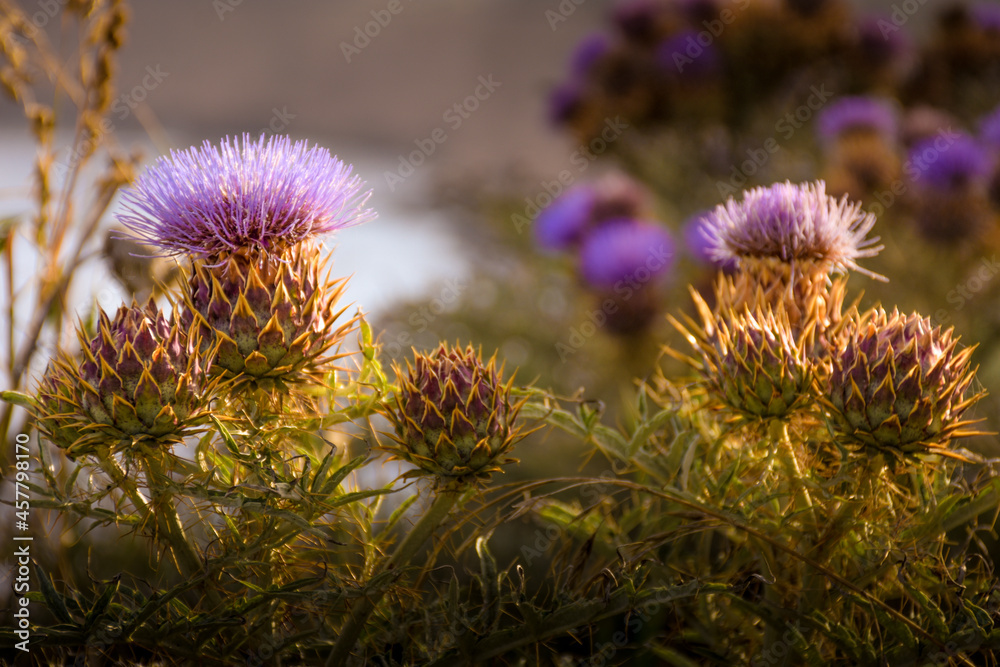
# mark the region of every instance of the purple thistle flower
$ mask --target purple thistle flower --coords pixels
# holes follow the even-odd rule
[[[643,284],[666,273],[673,265],[675,253],[673,240],[666,229],[654,222],[629,219],[619,219],[606,223],[594,231],[585,239],[580,251],[580,271],[583,278],[590,286],[599,289],[612,289],[622,281],[633,282]]]
[[[597,195],[593,187],[586,185],[580,185],[566,191],[549,206],[540,212],[534,224],[535,240],[542,249],[554,251],[562,250],[578,242],[591,222]]]
[[[939,146],[942,137],[931,137],[917,143],[911,151],[908,162],[915,172],[914,182],[922,186],[945,190],[957,190],[971,183],[985,183],[992,173],[993,161],[987,150],[975,138],[960,132],[957,137],[943,147]]]
[[[713,43],[703,45],[699,40],[699,31],[692,29],[684,29],[664,39],[656,49],[655,60],[663,71],[675,78],[686,80],[693,80],[718,74],[722,65],[721,56]]]
[[[824,181],[797,185],[786,182],[744,191],[742,202],[730,197],[727,203],[719,206],[710,214],[705,225],[705,233],[709,240],[708,253],[713,260],[721,263],[733,260],[741,263],[744,258],[775,258],[790,264],[803,260],[825,262],[833,269],[843,271],[854,269],[875,277],[856,264],[858,258],[875,256],[883,246],[877,245],[878,237],[866,238],[875,221],[874,215],[862,211],[860,203],[848,202],[846,195],[839,200],[826,194]]]
[[[128,229],[134,240],[156,246],[168,255],[187,254],[203,257],[252,248],[266,251],[371,220],[376,213],[363,207],[372,192],[362,191],[363,181],[345,164],[321,147],[309,147],[305,141],[293,142],[287,137],[264,137],[254,141],[245,133],[241,140],[226,138],[218,148],[208,143],[159,158],[123,193],[124,210],[116,219]]]
[[[571,58],[570,65],[570,70],[573,76],[584,76],[588,74],[594,65],[607,55],[612,48],[613,44],[611,37],[604,33],[598,32],[587,36],[578,44]]]
[[[898,118],[896,110],[887,100],[864,96],[854,96],[840,99],[821,111],[817,119],[816,129],[818,137],[824,144],[829,145],[844,134],[852,131],[867,130],[872,131],[890,141],[894,141],[898,133]]]
[[[1000,105],[997,108],[980,119],[979,124],[979,138],[988,145],[990,149],[1000,150]]]

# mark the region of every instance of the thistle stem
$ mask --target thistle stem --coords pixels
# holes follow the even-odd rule
[[[110,454],[102,453],[99,457],[102,470],[112,479],[118,487],[122,489],[132,502],[136,512],[140,513],[144,519],[148,518],[150,511],[147,500],[139,491],[133,480],[132,481],[118,463]]]
[[[437,495],[430,507],[382,565],[378,570],[385,571],[398,570],[408,562],[444,520],[463,495],[465,487],[454,485],[446,488]],[[368,618],[387,589],[382,588],[359,600],[355,605],[326,661],[325,665],[339,667],[346,663],[359,637]]]
[[[172,494],[161,481],[167,477],[159,460],[155,460],[155,456],[144,455],[139,457],[144,465],[152,502],[152,508],[158,524],[158,536],[165,541],[173,557],[179,573],[184,577],[191,577],[202,570],[202,562],[185,534],[182,523],[174,505]]]

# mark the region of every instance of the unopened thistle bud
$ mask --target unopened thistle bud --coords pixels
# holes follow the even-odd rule
[[[705,321],[702,327],[689,327],[696,335],[678,324],[703,359],[699,369],[707,385],[717,399],[737,415],[748,421],[776,418],[784,419],[808,405],[814,398],[812,390],[814,370],[807,352],[809,332],[795,335],[783,310],[731,311],[720,317],[715,317],[696,293],[696,301]]]
[[[952,329],[943,331],[928,319],[915,314],[904,316],[894,310],[890,315],[879,309],[867,314],[849,330],[840,350],[832,352],[832,372],[829,378],[826,403],[834,430],[849,442],[874,449],[894,457],[918,454],[949,454],[948,445],[951,439],[975,433],[966,429],[972,422],[963,420],[964,412],[984,395],[968,391],[976,373],[969,361],[974,348],[959,348]]]
[[[401,388],[387,414],[395,429],[395,455],[432,474],[442,477],[486,476],[510,460],[505,456],[522,435],[515,422],[522,403],[512,403],[510,396],[512,380],[504,384],[496,368],[495,357],[485,364],[471,345],[463,350],[442,345],[429,355],[417,354],[413,364],[407,363],[407,372],[396,366]]]
[[[192,336],[175,321],[169,323],[152,300],[145,306],[122,306],[113,320],[101,313],[96,336],[91,339],[78,330],[82,360],[65,355],[50,364],[40,385],[37,417],[39,429],[71,457],[89,453],[95,446],[149,440],[169,445],[195,431],[209,405],[214,384],[206,379],[206,363],[199,350],[197,334]]]

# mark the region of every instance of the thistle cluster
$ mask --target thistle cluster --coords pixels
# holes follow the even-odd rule
[[[394,427],[396,447],[392,448],[394,455],[415,465],[425,472],[444,478],[485,478],[501,464],[513,460],[506,457],[512,447],[523,435],[514,422],[523,403],[511,400],[512,379],[504,383],[494,357],[484,364],[479,353],[469,346],[464,349],[443,344],[430,354],[416,354],[413,365],[408,362],[406,372],[396,365],[400,388],[387,414]]]
[[[368,196],[349,167],[319,148],[284,138],[243,138],[172,153],[147,169],[124,195],[124,211],[117,216],[135,241],[149,244],[162,254],[186,259],[188,276],[170,316],[160,313],[155,304],[121,309],[113,322],[102,312],[96,337],[79,330],[81,363],[71,354],[52,364],[43,379],[37,416],[42,429],[70,453],[84,452],[96,444],[141,439],[175,442],[188,435],[216,399],[257,401],[286,394],[299,385],[321,382],[335,358],[331,353],[351,328],[353,320],[337,324],[344,310],[336,308],[345,282],[329,280],[315,236],[368,220],[374,213],[362,207]],[[224,383],[224,396],[214,390]]]
[[[852,203],[826,196],[823,182],[799,185],[785,183],[749,191],[739,203],[732,199],[705,217],[704,230],[713,257],[736,262],[732,276],[720,271],[716,281],[714,309],[693,291],[701,323],[674,321],[702,358],[692,360],[714,400],[745,421],[811,421],[819,417],[827,422],[841,444],[854,451],[870,450],[892,461],[927,454],[957,455],[948,448],[952,439],[973,433],[963,415],[983,394],[969,391],[976,370],[969,364],[974,348],[960,348],[952,331],[933,326],[927,318],[880,310],[843,312],[847,269],[860,269],[856,260],[874,255],[880,248],[868,234],[875,220]]]

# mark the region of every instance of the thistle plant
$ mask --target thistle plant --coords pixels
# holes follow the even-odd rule
[[[201,352],[197,331],[192,336],[175,321],[168,321],[152,300],[144,306],[121,307],[112,321],[101,311],[96,335],[90,340],[82,329],[78,330],[82,360],[73,354],[53,361],[41,382],[36,417],[39,429],[71,457],[93,452],[99,446],[115,449],[142,441],[169,446],[196,432],[199,425],[206,421],[217,381],[210,381],[207,372],[208,361]]]
[[[214,371],[242,387],[259,388],[271,394],[288,390],[288,386],[315,381],[331,370],[329,350],[343,341],[354,322],[333,325],[345,311],[337,308],[344,281],[329,281],[320,249],[313,241],[317,236],[371,220],[375,213],[363,207],[370,194],[350,168],[323,149],[282,137],[252,139],[246,134],[240,139],[172,153],[144,172],[124,194],[125,210],[117,216],[135,241],[148,243],[167,255],[189,255],[192,265],[184,294],[184,323],[200,327],[205,348],[215,345]]]

